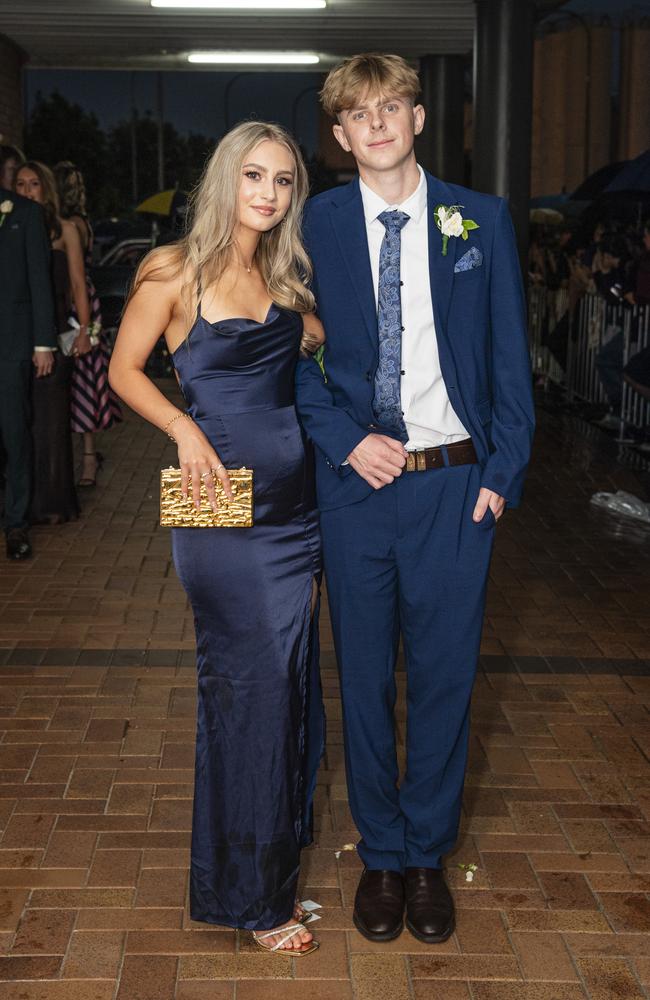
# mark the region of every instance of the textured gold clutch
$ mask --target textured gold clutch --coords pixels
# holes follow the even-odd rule
[[[191,498],[191,482],[189,498],[185,499],[181,491],[181,470],[171,467],[161,471],[160,510],[160,522],[162,526],[175,527],[251,527],[253,523],[253,471],[249,469],[227,470],[231,482],[234,498],[231,502],[225,494],[221,482],[215,476],[215,490],[218,510],[214,512],[209,502],[204,482],[201,483],[201,507],[197,510]]]

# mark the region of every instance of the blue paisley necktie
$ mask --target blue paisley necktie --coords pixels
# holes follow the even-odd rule
[[[403,211],[383,211],[377,218],[387,229],[380,248],[378,290],[378,332],[379,360],[375,376],[373,408],[376,417],[382,425],[395,431],[405,443],[408,438],[401,407],[401,335],[402,331],[400,279],[401,230],[411,217]]]

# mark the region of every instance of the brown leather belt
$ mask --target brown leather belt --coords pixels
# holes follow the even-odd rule
[[[475,464],[478,460],[472,439],[468,439],[443,446],[412,451],[408,453],[405,471],[409,472],[430,470],[443,467],[447,464],[453,466],[465,464]],[[444,460],[444,448],[447,452],[447,463]]]

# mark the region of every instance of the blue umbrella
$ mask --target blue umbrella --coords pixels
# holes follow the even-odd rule
[[[650,193],[650,148],[628,163],[605,188],[605,193],[616,192],[627,192]]]

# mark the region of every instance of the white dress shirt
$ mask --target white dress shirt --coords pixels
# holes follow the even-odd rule
[[[428,243],[428,226],[433,223],[432,211],[427,211],[427,184],[423,170],[419,166],[420,182],[415,192],[400,205],[389,205],[360,179],[375,297],[377,303],[380,249],[386,230],[377,217],[384,211],[397,209],[408,214],[410,218],[401,231],[401,276],[402,351],[401,402],[408,438],[406,446],[408,450],[439,446],[468,438],[468,434],[451,405],[441,372],[431,296]]]

